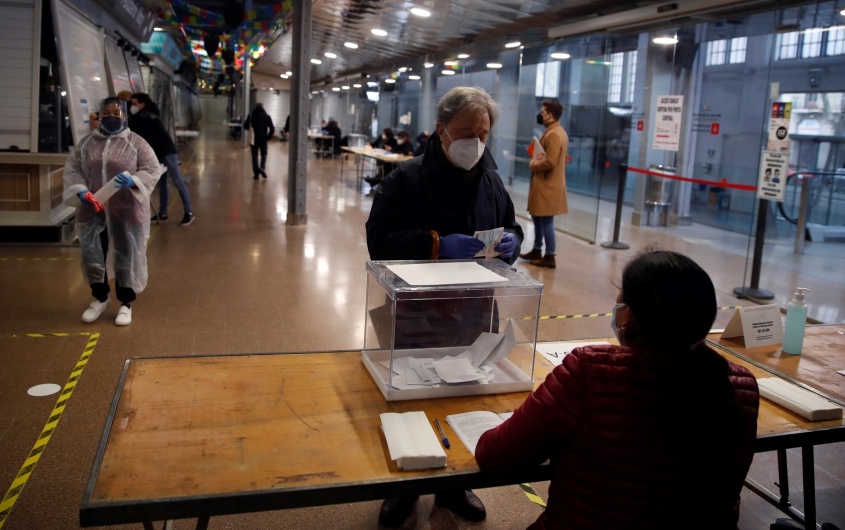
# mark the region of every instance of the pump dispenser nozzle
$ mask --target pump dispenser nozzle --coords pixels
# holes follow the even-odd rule
[[[810,289],[808,288],[804,288],[798,287],[796,292],[794,296],[794,300],[803,301],[805,300],[804,292],[806,291],[810,291]]]

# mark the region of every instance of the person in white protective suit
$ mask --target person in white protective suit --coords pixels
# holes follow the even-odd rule
[[[94,299],[82,315],[82,321],[92,323],[105,311],[109,304],[109,276],[114,277],[116,296],[121,305],[114,323],[119,326],[131,324],[131,304],[147,285],[148,275],[146,249],[150,228],[150,196],[161,174],[157,157],[147,142],[127,128],[126,103],[115,98],[107,98],[100,104],[100,127],[84,137],[69,156],[64,169],[64,188],[63,197],[65,204],[76,206],[75,229],[81,246],[83,276],[89,284]],[[101,204],[93,195],[106,185],[115,187],[114,193]]]

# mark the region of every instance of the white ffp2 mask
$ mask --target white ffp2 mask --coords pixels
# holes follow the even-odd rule
[[[451,143],[447,151],[450,158],[455,165],[465,170],[470,170],[480,159],[484,152],[485,144],[478,138],[453,140],[444,126],[444,130]]]

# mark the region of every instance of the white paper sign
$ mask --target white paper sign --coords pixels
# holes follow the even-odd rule
[[[597,342],[556,342],[537,344],[536,351],[542,354],[549,362],[555,366],[562,364],[563,358],[575,349],[586,346],[599,344],[606,345],[611,343],[601,341]]]
[[[680,138],[683,110],[683,96],[659,96],[657,101],[654,126],[653,149],[679,151]]]
[[[760,174],[758,178],[757,195],[758,198],[781,202],[784,200],[785,188],[787,177],[786,173],[788,160],[788,153],[784,152],[779,152],[763,151],[761,156],[760,169]]]
[[[753,306],[738,308],[723,332],[722,338],[743,337],[745,347],[750,348],[783,343],[783,327],[780,308],[776,303],[767,305]]]

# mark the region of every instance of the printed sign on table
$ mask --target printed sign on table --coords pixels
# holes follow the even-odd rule
[[[722,338],[742,337],[746,348],[779,344],[783,343],[783,327],[780,308],[776,303],[765,305],[744,307],[738,308],[722,334]]]

